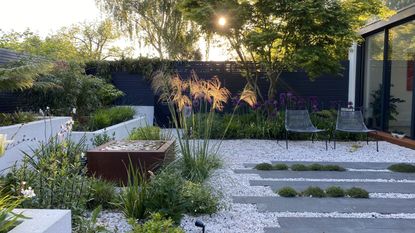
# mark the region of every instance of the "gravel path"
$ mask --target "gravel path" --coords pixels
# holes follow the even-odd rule
[[[395,218],[414,218],[414,214],[403,214],[385,215],[377,213],[353,213],[349,214],[337,213],[295,213],[289,212],[285,213],[259,212],[254,204],[238,204],[231,201],[231,196],[276,196],[269,187],[249,185],[249,180],[258,180],[263,178],[256,174],[237,174],[232,171],[236,169],[244,169],[244,163],[256,163],[276,161],[306,161],[347,162],[415,162],[415,151],[385,142],[379,142],[379,152],[376,152],[375,143],[357,142],[338,142],[336,150],[330,148],[326,151],[323,142],[312,143],[308,141],[289,141],[289,150],[285,150],[285,142],[268,140],[228,140],[223,142],[220,152],[221,157],[224,162],[223,168],[215,171],[208,182],[216,190],[220,191],[223,196],[223,204],[226,208],[211,216],[201,216],[197,218],[188,216],[183,219],[181,226],[188,232],[201,232],[194,225],[195,220],[200,218],[206,225],[206,232],[222,233],[264,232],[264,227],[279,227],[277,217],[288,216],[322,217],[359,218],[382,218],[386,217]],[[394,197],[403,198],[414,198],[414,195],[373,193],[371,197],[386,198]]]

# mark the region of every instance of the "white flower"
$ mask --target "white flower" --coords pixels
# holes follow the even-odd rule
[[[85,157],[85,153],[83,151],[81,154],[81,158],[84,158]]]
[[[39,109],[39,113],[42,117],[43,116],[45,115],[42,109]]]
[[[78,110],[76,108],[72,108],[72,113],[75,114],[76,114],[76,110]]]
[[[35,192],[34,191],[31,187],[27,187],[29,188],[25,190],[26,189],[22,189],[21,192],[21,194],[26,198],[32,198],[36,196]]]

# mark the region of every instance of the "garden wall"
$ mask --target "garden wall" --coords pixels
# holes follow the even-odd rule
[[[14,212],[15,214],[22,213],[28,219],[23,219],[21,223],[20,223],[8,233],[72,233],[71,218],[71,210],[43,209],[15,209]]]
[[[20,161],[23,157],[22,151],[27,152],[31,152],[31,148],[36,149],[40,142],[48,141],[51,136],[55,136],[60,130],[62,125],[63,125],[71,119],[70,117],[55,117],[42,120],[35,121],[27,123],[8,126],[0,127],[0,134],[7,134],[9,141],[13,136],[13,141],[4,155],[0,159],[0,172],[5,169],[11,166],[16,162]]]

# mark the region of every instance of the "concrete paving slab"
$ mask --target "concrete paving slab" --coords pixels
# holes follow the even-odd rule
[[[290,166],[294,164],[302,164],[309,165],[315,163],[321,164],[324,165],[337,165],[341,166],[345,168],[360,169],[372,169],[379,170],[386,169],[391,165],[396,163],[366,162],[331,162],[311,161],[272,161],[272,164],[282,164],[280,163],[286,164]],[[252,168],[257,164],[255,163],[245,163],[244,166],[248,168]]]
[[[339,186],[345,189],[353,187],[359,187],[364,189],[372,193],[402,193],[406,194],[415,193],[415,184],[401,183],[396,183],[388,182],[390,183],[380,182],[330,182],[308,181],[281,181],[259,180],[251,180],[250,183],[251,186],[269,186],[272,190],[276,191],[285,186],[289,186],[299,191],[304,190],[310,186],[317,186],[323,189],[325,189],[330,186]]]
[[[345,198],[321,198],[299,197],[294,198],[272,197],[249,197],[239,196],[237,197],[233,197],[233,201],[237,203],[252,204],[256,204],[260,212],[311,212],[328,213],[332,212],[349,213],[363,213],[374,212],[384,214],[409,213],[415,213],[415,201],[412,199],[381,199],[373,198],[367,199]]]
[[[415,232],[415,220],[411,219],[360,219],[330,218],[277,218],[281,228],[264,228],[265,233],[358,233],[411,233]]]
[[[298,178],[321,179],[392,179],[401,180],[405,179],[410,180],[415,180],[415,174],[405,173],[383,172],[373,172],[351,171],[346,171],[342,172],[334,171],[261,171],[253,169],[237,169],[233,172],[243,174],[257,174],[264,178]]]

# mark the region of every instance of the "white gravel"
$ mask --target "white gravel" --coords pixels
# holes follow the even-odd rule
[[[395,193],[369,193],[369,198],[387,198],[404,199],[415,199],[415,194],[411,194]]]
[[[277,196],[269,187],[257,186],[249,186],[249,180],[290,180],[331,181],[331,179],[263,179],[255,174],[235,174],[232,169],[244,169],[244,163],[256,163],[276,161],[301,161],[332,162],[415,162],[415,151],[385,142],[379,142],[379,152],[376,152],[376,147],[374,141],[368,145],[364,142],[338,142],[336,150],[329,148],[326,152],[324,142],[312,143],[308,141],[289,141],[289,150],[285,149],[285,142],[269,140],[227,140],[222,143],[220,155],[224,163],[223,168],[215,171],[208,182],[213,188],[221,192],[223,204],[226,208],[211,216],[203,216],[197,217],[185,216],[180,225],[188,232],[201,232],[194,225],[196,218],[201,220],[207,225],[206,232],[219,233],[224,232],[228,233],[263,232],[263,227],[278,227],[277,217],[315,217],[364,218],[415,218],[415,214],[403,214],[387,215],[376,213],[353,213],[349,214],[339,213],[293,213],[289,212],[263,213],[258,212],[255,205],[232,203],[231,196]],[[394,182],[415,183],[411,180],[386,180],[380,179],[364,180],[349,180],[345,179],[335,181],[354,182]],[[413,195],[376,193],[371,197],[384,198],[413,198]],[[356,144],[360,146],[351,146]]]

